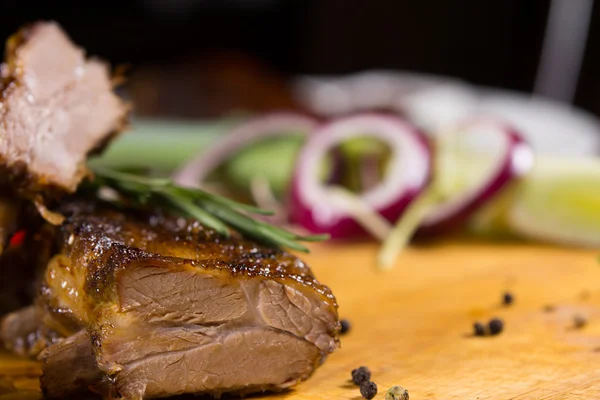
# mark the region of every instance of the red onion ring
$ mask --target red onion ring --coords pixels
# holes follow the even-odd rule
[[[500,156],[497,163],[488,174],[483,177],[480,183],[473,186],[468,190],[450,198],[433,208],[421,224],[418,231],[418,235],[435,235],[448,232],[457,228],[478,209],[492,199],[511,182],[527,173],[533,165],[534,156],[532,149],[515,128],[501,122],[490,119],[480,119],[467,122],[448,135],[472,135],[471,128],[491,128],[497,139],[501,140],[499,151]],[[488,145],[495,138],[489,138]],[[481,140],[481,136],[475,138]]]
[[[395,221],[402,213],[410,202],[421,192],[428,182],[431,169],[429,146],[423,134],[410,124],[395,116],[374,114],[369,113],[352,116],[340,119],[324,126],[313,133],[299,154],[292,182],[290,216],[292,221],[315,233],[328,233],[335,238],[345,238],[365,235],[365,231],[344,209],[343,202],[327,189],[327,185],[319,181],[318,169],[321,161],[329,151],[347,139],[366,136],[378,139],[390,146],[392,153],[392,158],[388,167],[386,177],[372,189],[358,195],[360,200],[389,220]]]
[[[197,187],[207,178],[210,173],[235,153],[247,146],[268,137],[285,136],[295,131],[308,134],[315,130],[320,123],[315,119],[301,114],[287,112],[277,112],[253,118],[235,127],[206,151],[199,154],[173,175],[174,181],[178,184],[184,186]]]

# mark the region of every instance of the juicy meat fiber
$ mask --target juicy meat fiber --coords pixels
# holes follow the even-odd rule
[[[114,94],[108,66],[95,59],[86,60],[84,51],[74,45],[56,23],[40,22],[22,30],[7,41],[6,62],[2,66],[2,77],[0,105],[0,188],[6,185],[31,198],[40,192],[73,192],[86,173],[84,162],[88,153],[100,146],[123,127],[128,107]]]
[[[329,289],[318,282],[305,264],[293,255],[236,237],[227,240],[197,223],[159,215],[133,216],[114,211],[75,206],[71,209],[58,237],[60,253],[50,260],[36,311],[46,330],[69,338],[57,343],[47,339],[49,346],[41,355],[45,365],[42,386],[48,397],[58,398],[92,389],[110,399],[137,399],[169,396],[184,393],[209,393],[217,396],[225,392],[245,393],[287,388],[307,378],[329,353],[337,349],[339,325],[335,300]],[[13,326],[11,332],[20,331]]]

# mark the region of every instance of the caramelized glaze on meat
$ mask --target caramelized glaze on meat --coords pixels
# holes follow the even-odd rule
[[[56,375],[66,369],[65,360],[82,358],[68,356],[51,340],[46,341],[50,346],[41,354],[45,362],[43,385],[47,396],[57,398],[91,388],[108,398],[144,399],[186,393],[209,393],[217,395],[226,392],[245,393],[286,388],[308,378],[327,355],[338,347],[339,326],[335,298],[327,287],[318,282],[306,264],[293,255],[281,250],[266,247],[239,237],[225,238],[195,222],[156,213],[144,214],[127,213],[87,203],[73,203],[63,210],[67,218],[56,239],[61,251],[49,261],[37,311],[45,331],[72,338],[62,347],[78,354],[91,347],[94,365],[74,365],[72,370],[81,370],[70,378]],[[89,373],[93,366],[100,373]]]
[[[214,271],[232,278],[257,276],[314,291],[333,307],[337,306],[330,289],[317,281],[308,266],[297,257],[284,251],[264,246],[242,238],[235,233],[227,239],[197,222],[168,216],[158,212],[149,215],[137,214],[127,214],[108,208],[99,208],[93,203],[73,203],[63,208],[68,220],[61,226],[58,241],[62,247],[61,255],[55,260],[70,260],[78,265],[86,264],[85,282],[78,282],[76,290],[96,301],[111,301],[114,297],[115,280],[120,270],[131,265],[150,263],[168,264]]]

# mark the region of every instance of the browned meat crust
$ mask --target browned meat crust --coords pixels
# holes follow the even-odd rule
[[[59,398],[89,388],[109,398],[143,399],[186,393],[210,393],[216,395],[226,392],[243,393],[286,388],[308,378],[327,355],[338,347],[339,324],[335,299],[330,290],[318,282],[307,265],[291,254],[259,245],[236,236],[227,239],[195,222],[154,213],[143,215],[123,212],[87,203],[73,203],[61,211],[68,217],[57,236],[59,251],[49,262],[37,308],[42,324],[40,329],[69,338],[65,345],[51,344],[42,354],[45,363],[43,385],[47,397]],[[56,364],[76,372],[80,378],[70,383],[54,385]],[[92,350],[97,371],[90,370],[89,364],[65,351],[82,352],[88,347]],[[36,340],[28,351],[35,354],[43,343],[52,344],[53,337],[46,340]],[[26,327],[30,336],[40,338],[39,329],[32,336],[30,327]],[[11,325],[11,332],[24,331],[17,325]],[[18,338],[3,337],[9,344]]]
[[[67,216],[67,220],[60,228],[59,245],[64,246],[62,252],[71,260],[84,259],[89,279],[85,288],[87,294],[99,300],[111,300],[115,276],[120,268],[131,263],[152,261],[211,269],[230,275],[247,277],[258,276],[308,288],[322,296],[324,301],[336,307],[335,299],[329,288],[319,283],[308,266],[295,256],[282,250],[264,246],[245,239],[235,233],[228,240],[197,222],[169,216],[158,210],[150,213],[142,213],[131,210],[124,212],[114,209],[100,203],[83,201],[69,203],[61,208],[61,213]],[[98,242],[111,249],[98,251]]]

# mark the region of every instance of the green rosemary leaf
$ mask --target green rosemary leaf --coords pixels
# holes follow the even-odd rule
[[[225,208],[218,205],[207,202],[203,206],[238,231],[246,236],[261,242],[278,246],[281,246],[300,251],[308,252],[308,249],[300,244],[291,237],[289,237],[294,235],[260,221],[257,221],[245,215],[237,213],[233,210]],[[287,233],[285,235],[279,234],[279,231]]]
[[[236,213],[235,211],[224,208],[216,207],[210,204],[204,204],[204,206],[210,209],[217,215],[236,229],[245,233],[249,236],[259,240],[279,243],[284,246],[293,249],[301,251],[309,251],[304,247],[296,242],[300,240],[305,241],[317,241],[320,239],[327,239],[329,235],[324,235],[303,237],[266,223],[261,221],[257,221],[245,215]]]
[[[273,211],[263,209],[253,206],[237,202],[233,200],[220,196],[208,193],[198,189],[190,188],[182,188],[192,196],[197,197],[203,197],[211,200],[222,205],[227,206],[233,209],[245,211],[252,214],[263,215],[269,216],[274,214]]]
[[[229,228],[235,229],[243,235],[269,245],[307,252],[307,248],[299,243],[300,241],[313,242],[327,239],[328,235],[301,236],[252,218],[247,214],[273,215],[270,211],[239,203],[226,198],[205,192],[199,189],[179,187],[174,185],[170,179],[154,178],[132,174],[101,167],[91,166],[96,178],[91,184],[97,188],[107,186],[118,192],[130,202],[140,205],[148,204],[153,205],[167,206],[183,216],[194,218],[206,226],[227,237],[229,236]]]
[[[320,234],[320,235],[300,236],[296,236],[295,239],[300,241],[309,242],[318,242],[325,241],[330,239],[330,235],[328,234]]]
[[[167,189],[159,192],[165,199],[177,208],[197,220],[204,225],[214,230],[225,237],[229,237],[230,233],[226,225],[220,220],[209,213],[198,207],[191,201],[187,198],[178,196],[176,192]]]
[[[304,236],[298,235],[294,233],[290,232],[278,227],[263,223],[264,225],[268,226],[270,230],[279,235],[286,238],[299,241],[311,242],[315,242],[327,240],[331,237],[327,234],[316,235]]]
[[[275,241],[279,241],[286,247],[299,251],[308,252],[308,249],[293,239],[289,239],[277,234],[275,231],[266,226],[260,226],[256,229],[258,229],[262,236],[268,239]]]
[[[198,204],[202,206],[205,210],[215,215],[215,216],[236,229],[243,229],[252,232],[261,223],[243,214],[241,214],[230,208],[218,204],[211,201],[199,200]]]
[[[101,167],[93,167],[92,170],[97,176],[117,182],[119,184],[127,183],[132,184],[137,184],[141,187],[146,188],[153,188],[171,185],[171,180],[166,178],[153,178],[122,172],[119,171]]]

